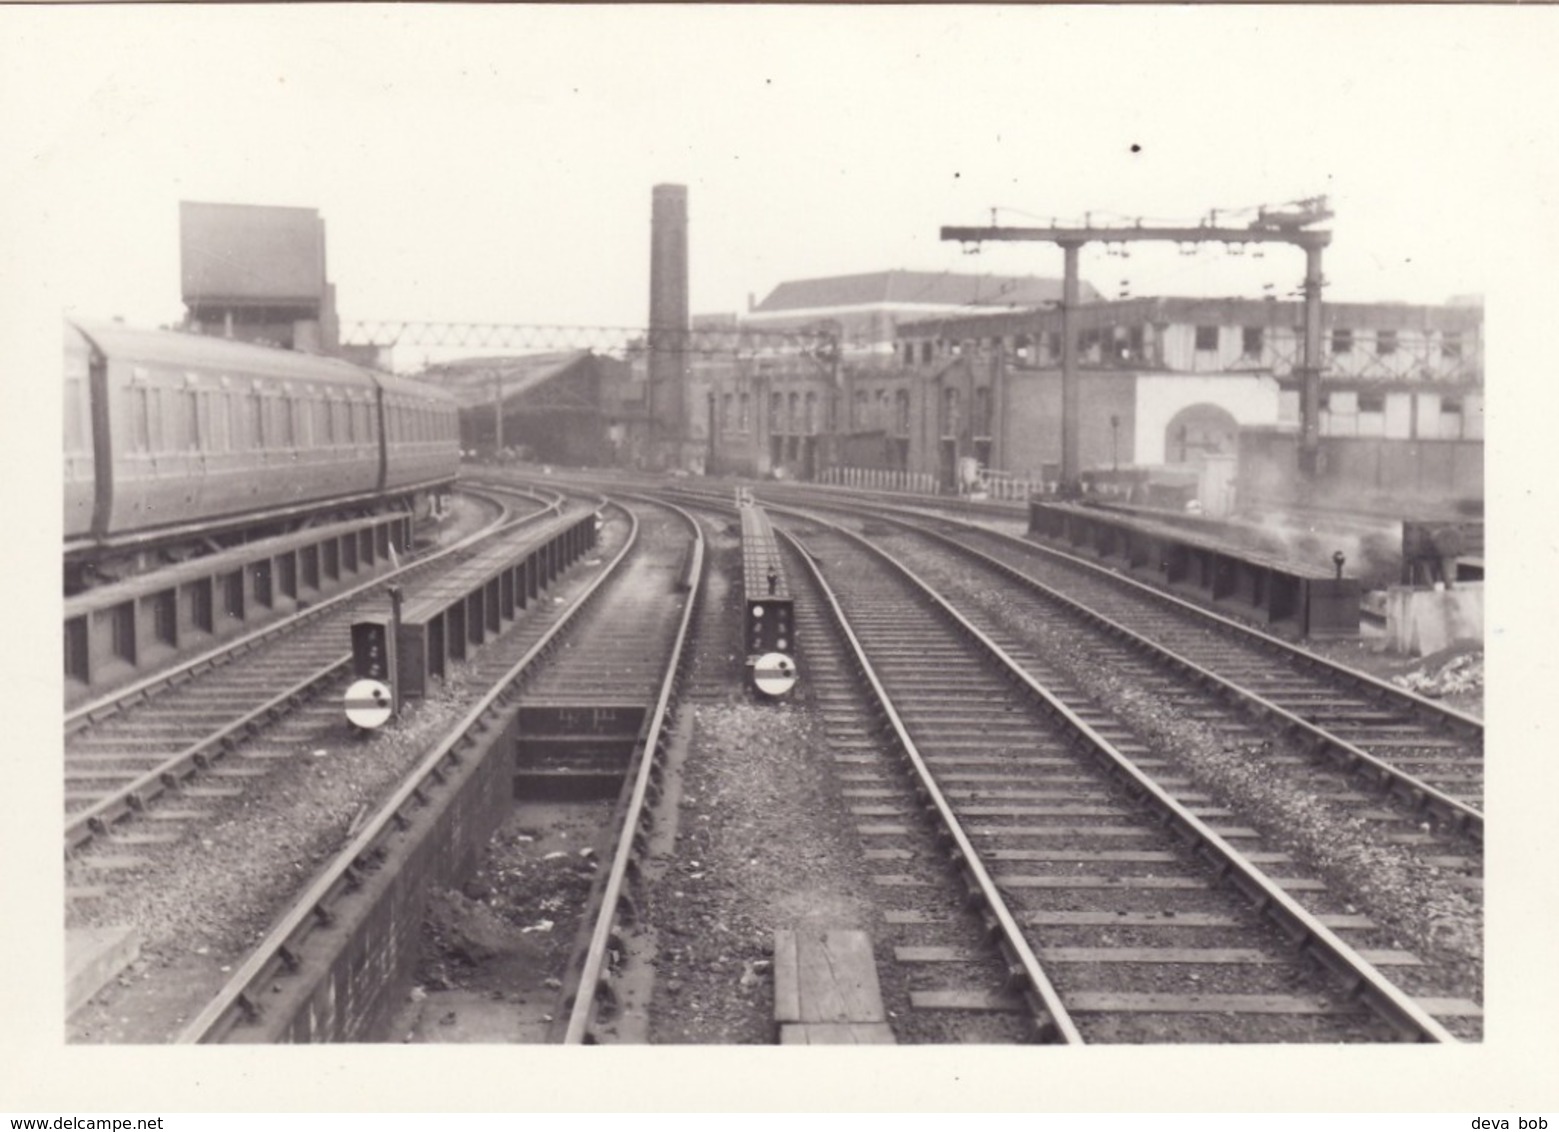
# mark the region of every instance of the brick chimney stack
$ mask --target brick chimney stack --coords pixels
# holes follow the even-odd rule
[[[661,184],[653,187],[652,212],[649,337],[649,386],[652,441],[675,463],[687,434],[686,407],[690,318],[689,305],[687,190],[685,185]]]

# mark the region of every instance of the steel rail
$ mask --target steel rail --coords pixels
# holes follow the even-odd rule
[[[1399,1031],[1419,1041],[1453,1043],[1458,1039],[1271,879],[1024,670],[1010,655],[912,572],[866,538],[797,508],[766,506],[830,528],[855,541],[905,579],[966,636],[1004,667],[1012,680],[1026,689],[1051,717],[1083,741],[1129,791],[1154,807],[1191,849],[1215,866],[1221,879],[1229,882],[1301,949],[1347,982],[1350,996],[1358,998]]]
[[[1351,771],[1368,771],[1368,776],[1417,810],[1426,811],[1482,842],[1485,824],[1484,813],[1258,694],[1176,653],[978,549],[961,544],[948,534],[919,526],[900,518],[887,518],[889,522],[945,544],[1079,616],[1142,653],[1179,670],[1204,687],[1209,686],[1220,698],[1277,721],[1282,732],[1303,735],[1306,744]]]
[[[288,708],[349,671],[354,656],[348,651],[265,703],[178,752],[84,810],[67,816],[64,836],[66,853],[79,849],[96,837],[106,834],[111,824],[143,811],[146,803],[207,769],[213,761],[226,755],[241,739],[255,736],[267,720],[274,720]],[[553,511],[549,508],[532,516],[524,516],[504,528],[507,534]],[[475,539],[496,534],[490,531],[472,536],[440,554],[451,553]],[[353,594],[385,580],[385,575],[354,589]],[[269,628],[298,627],[295,618]],[[414,564],[417,569],[437,560],[429,557]]]
[[[126,706],[140,702],[161,691],[180,684],[211,669],[224,665],[264,644],[339,611],[342,605],[362,596],[371,589],[460,552],[480,540],[495,537],[540,520],[546,515],[561,513],[561,501],[502,525],[475,532],[457,543],[373,578],[298,612],[213,648],[173,667],[151,675],[74,709],[66,714],[64,728],[68,737],[116,714]]]
[[[1013,981],[1019,981],[1042,1038],[1061,1044],[1080,1045],[1084,1040],[999,890],[940,788],[877,674],[834,593],[825,580],[810,550],[794,534],[779,532],[799,550],[812,579],[823,594],[836,628],[846,642],[880,709],[892,729],[897,744],[912,767],[919,785],[918,790],[953,846],[952,860],[963,872],[970,895],[978,900],[998,930]]]
[[[208,769],[212,763],[230,753],[241,739],[252,736],[267,722],[350,671],[353,656],[349,653],[324,665],[298,683],[179,752],[87,808],[67,817],[64,834],[67,853],[107,833],[111,824],[145,809],[146,803],[167,792],[177,790],[183,782]]]
[[[675,693],[687,669],[691,653],[686,648],[702,597],[704,572],[705,542],[701,525],[683,509],[659,500],[654,505],[669,508],[688,522],[694,533],[692,558],[682,576],[690,579],[689,594],[673,644],[671,656],[642,743],[637,746],[632,789],[622,810],[616,849],[601,893],[599,913],[581,967],[562,1040],[564,1044],[591,1044],[590,1028],[602,998],[611,998],[610,971],[607,962],[620,907],[626,896],[627,876],[637,854],[639,838],[650,817],[646,804],[664,749]]]
[[[635,545],[639,524],[630,511],[630,531],[617,555],[601,570],[575,602],[494,685],[405,778],[402,783],[307,889],[301,894],[211,1000],[174,1039],[175,1044],[206,1044],[223,1040],[241,1020],[258,1021],[264,1014],[254,987],[302,969],[298,953],[311,934],[334,921],[333,905],[362,886],[361,872],[365,865],[387,850],[392,837],[413,827],[407,812],[413,803],[425,804],[427,795],[446,788],[464,761],[463,748],[474,744],[495,714],[509,706],[534,663],[549,652],[562,633],[589,606]]]
[[[975,524],[941,513],[930,515],[912,508],[885,506],[872,510],[872,516],[894,521],[887,512],[907,512],[922,519],[930,518],[955,525],[1009,544],[1026,552],[1052,556],[1123,588],[1206,621],[1225,632],[1304,667],[1353,686],[1380,699],[1397,702],[1416,715],[1440,722],[1463,734],[1483,739],[1484,723],[1480,719],[1384,681],[1372,675],[1316,655],[1300,647],[1159,588],[1111,570],[1085,558],[1048,545]],[[840,509],[841,503],[817,504]]]

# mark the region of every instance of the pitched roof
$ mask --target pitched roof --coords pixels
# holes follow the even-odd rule
[[[448,390],[463,408],[491,405],[496,381],[501,383],[505,403],[562,375],[591,353],[587,349],[560,354],[467,359],[434,367],[419,376]]]
[[[861,274],[781,282],[755,309],[753,313],[775,313],[793,310],[885,304],[916,304],[950,306],[1028,307],[1062,298],[1062,280],[1032,276],[1003,276],[893,270]],[[1097,298],[1097,292],[1087,283],[1080,284],[1085,301]]]

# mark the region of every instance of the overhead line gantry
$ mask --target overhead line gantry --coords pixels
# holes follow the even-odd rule
[[[1291,209],[1261,209],[1248,227],[1219,226],[1215,211],[1207,223],[1190,226],[1148,226],[1139,221],[1132,225],[1095,226],[1086,217],[1084,226],[1013,227],[1007,226],[967,227],[943,226],[939,238],[966,244],[1012,241],[1048,242],[1059,245],[1065,254],[1062,308],[1062,491],[1076,494],[1080,480],[1079,442],[1080,410],[1074,319],[1079,302],[1078,252],[1087,243],[1120,244],[1149,241],[1172,242],[1183,245],[1222,243],[1231,245],[1283,243],[1305,250],[1303,353],[1298,371],[1302,380],[1300,470],[1307,478],[1317,471],[1319,447],[1319,390],[1321,366],[1321,329],[1322,251],[1331,241],[1331,232],[1308,227],[1332,218],[1325,196],[1301,201]]]

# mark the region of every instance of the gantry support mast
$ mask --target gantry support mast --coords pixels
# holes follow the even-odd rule
[[[1321,331],[1322,251],[1330,242],[1332,232],[1308,227],[1332,218],[1325,196],[1298,202],[1292,209],[1261,209],[1249,228],[1218,227],[1216,211],[1205,224],[1186,227],[1113,226],[1094,226],[1087,217],[1083,227],[942,227],[941,238],[971,245],[989,241],[1034,241],[1058,244],[1065,254],[1062,312],[1062,491],[1075,494],[1080,480],[1079,439],[1080,410],[1074,319],[1079,300],[1079,250],[1090,242],[1113,244],[1162,240],[1181,244],[1222,243],[1228,244],[1285,243],[1305,250],[1303,354],[1299,370],[1302,382],[1299,469],[1305,477],[1315,476],[1319,450],[1319,391],[1321,367]]]

